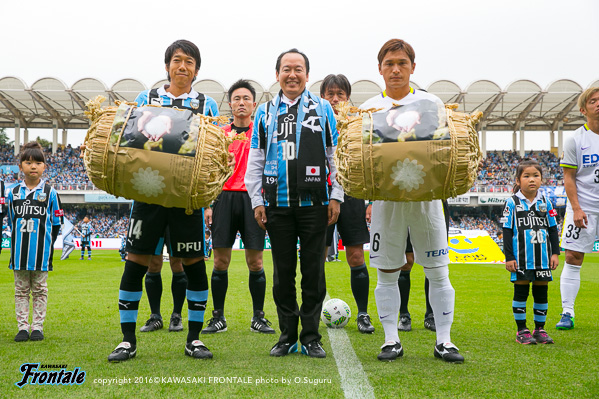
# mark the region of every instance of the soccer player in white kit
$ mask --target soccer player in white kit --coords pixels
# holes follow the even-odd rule
[[[410,233],[415,255],[415,262],[423,266],[426,275],[430,282],[430,300],[435,317],[437,338],[434,350],[435,357],[454,363],[462,363],[464,358],[450,340],[450,331],[453,320],[455,293],[448,276],[448,244],[441,200],[422,202],[407,202],[375,201],[372,210],[370,266],[377,268],[378,282],[374,292],[380,320],[385,333],[385,341],[377,358],[382,361],[391,361],[403,355],[403,349],[397,331],[400,296],[397,282],[401,266],[406,263],[405,250],[408,232]],[[381,112],[387,111],[395,104],[409,104],[418,100],[428,100],[443,105],[442,101],[434,95],[421,91],[416,91],[410,87],[410,77],[415,68],[415,54],[413,48],[403,40],[392,39],[383,45],[378,55],[379,71],[385,81],[385,91],[365,102],[361,109],[383,108]]]
[[[580,287],[580,273],[585,253],[592,252],[595,239],[599,231],[599,87],[592,87],[583,92],[578,99],[578,106],[581,113],[587,118],[587,123],[576,130],[573,135],[565,142],[561,165],[564,171],[564,185],[568,199],[561,240],[561,245],[565,250],[565,263],[560,279],[560,287],[563,311],[560,319],[555,328],[567,330],[574,328],[574,303]]]

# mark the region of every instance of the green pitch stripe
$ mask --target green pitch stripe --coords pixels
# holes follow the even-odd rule
[[[357,357],[345,329],[340,329],[326,328],[329,338],[331,346],[341,380],[341,386],[344,392],[345,398],[368,399],[375,398],[374,391],[363,368],[361,363]],[[331,299],[327,292],[325,302]]]

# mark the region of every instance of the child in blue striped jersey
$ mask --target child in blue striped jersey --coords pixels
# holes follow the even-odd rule
[[[515,340],[522,344],[552,344],[553,340],[548,335],[544,328],[548,306],[548,282],[553,280],[551,270],[555,270],[559,262],[559,244],[557,227],[555,217],[557,213],[550,201],[538,191],[542,181],[542,168],[536,161],[529,160],[519,163],[516,172],[516,183],[513,190],[515,194],[506,201],[502,219],[504,239],[504,251],[506,258],[506,269],[511,272],[511,280],[514,284],[513,311],[518,330]],[[526,303],[529,293],[529,286],[532,281],[533,306],[535,329],[532,335],[526,325]]]
[[[47,282],[48,272],[52,270],[53,247],[63,221],[63,213],[57,192],[42,180],[42,175],[45,169],[45,159],[40,143],[31,142],[24,145],[20,156],[19,167],[24,176],[22,181],[6,190],[6,202],[8,210],[8,222],[12,229],[11,242],[11,251],[9,268],[14,271],[15,281],[15,307],[19,333],[15,337],[16,342],[44,340],[43,323],[46,315],[47,301]],[[32,311],[32,325],[28,325],[30,307]],[[33,306],[29,306],[31,292]]]

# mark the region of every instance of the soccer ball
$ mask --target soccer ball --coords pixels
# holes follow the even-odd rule
[[[323,306],[321,314],[321,319],[324,324],[328,327],[333,328],[342,328],[346,326],[349,321],[351,317],[351,310],[347,303],[340,299],[329,299]]]

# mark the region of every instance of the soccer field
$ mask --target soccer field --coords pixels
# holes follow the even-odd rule
[[[17,331],[14,310],[14,277],[7,267],[9,252],[0,254],[0,262],[5,269],[0,275],[0,290],[4,297],[0,305],[1,397],[98,398],[210,397],[315,398],[369,397],[384,398],[595,398],[599,396],[599,364],[596,341],[599,331],[599,319],[593,310],[599,297],[599,255],[588,255],[581,273],[582,282],[576,308],[576,328],[570,331],[554,330],[560,312],[559,277],[564,257],[549,286],[549,307],[547,329],[556,345],[521,346],[515,342],[515,327],[511,307],[513,289],[503,265],[450,265],[450,277],[457,294],[452,339],[466,359],[464,365],[447,364],[433,357],[434,334],[423,327],[424,303],[422,267],[413,267],[410,304],[413,331],[399,333],[406,354],[395,362],[383,363],[375,359],[385,338],[376,311],[373,291],[376,285],[376,271],[370,270],[370,312],[376,331],[372,336],[358,333],[354,316],[343,330],[329,330],[321,324],[326,359],[314,359],[297,354],[275,359],[268,352],[277,339],[279,331],[271,290],[267,288],[265,313],[277,331],[277,335],[263,335],[250,332],[251,300],[243,252],[234,250],[225,309],[228,332],[200,337],[214,354],[214,360],[202,361],[183,356],[187,325],[183,333],[169,333],[167,328],[151,333],[138,333],[138,357],[124,363],[109,364],[106,357],[121,340],[117,299],[123,265],[116,251],[94,251],[93,261],[79,261],[77,252],[65,261],[57,260],[48,280],[49,296],[44,341],[19,343],[12,341]],[[67,372],[78,368],[86,374],[82,385],[25,385],[22,389],[14,385],[24,377],[19,370],[24,363],[39,363],[43,365],[66,365]],[[355,316],[357,310],[351,293],[349,266],[344,262],[326,263],[328,295],[346,300]],[[168,265],[163,272],[162,314],[167,320],[171,312],[170,273]],[[138,329],[151,314],[145,292],[139,310]],[[272,283],[272,261],[268,250],[264,255],[269,288]],[[528,302],[528,326],[533,327],[531,295]],[[206,319],[211,315],[212,301],[209,297]],[[209,276],[213,261],[208,261]]]

